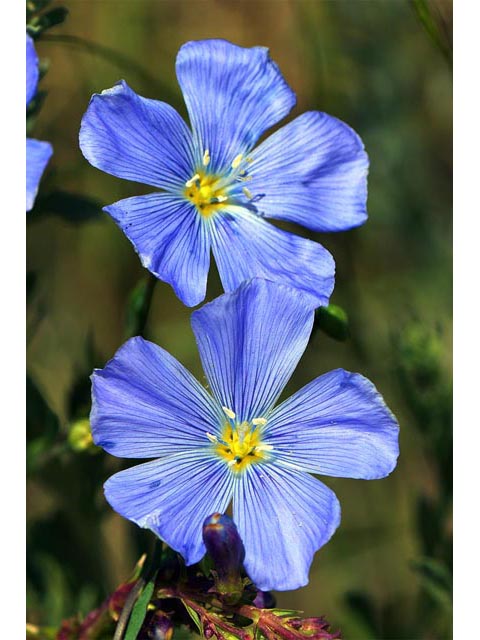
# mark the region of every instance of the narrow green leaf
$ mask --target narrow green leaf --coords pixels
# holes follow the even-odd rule
[[[156,571],[151,580],[147,583],[135,604],[133,608],[125,635],[125,640],[136,640],[137,636],[140,631],[147,612],[147,608],[153,593],[155,584],[155,580],[157,572]]]
[[[182,598],[182,602],[191,618],[197,627],[199,631],[203,638],[203,629],[200,618],[197,612],[185,603],[185,602]]]

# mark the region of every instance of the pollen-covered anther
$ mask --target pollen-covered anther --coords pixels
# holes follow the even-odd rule
[[[206,432],[206,435],[209,440],[213,443],[218,443],[218,437],[208,432]]]
[[[188,187],[192,187],[196,182],[200,180],[200,175],[197,173],[185,183],[185,186]]]
[[[230,409],[228,407],[222,406],[222,408],[227,417],[233,420],[236,418],[236,414]]]
[[[240,165],[243,159],[243,154],[239,153],[234,159],[231,164],[231,166],[233,169],[237,169]]]
[[[208,149],[206,149],[204,153],[202,161],[203,165],[204,166],[208,166],[210,162],[210,153]]]
[[[255,418],[252,420],[252,424],[256,426],[264,426],[267,422],[268,421],[264,418]]]
[[[247,187],[243,187],[242,192],[243,190],[244,195],[249,199],[253,199],[253,195],[252,194]]]

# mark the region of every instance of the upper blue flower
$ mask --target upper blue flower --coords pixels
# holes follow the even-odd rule
[[[340,522],[340,506],[333,492],[308,473],[363,479],[383,478],[395,468],[398,451],[398,423],[371,382],[358,374],[338,369],[319,377],[275,408],[277,401],[308,343],[314,316],[301,293],[283,285],[259,279],[246,282],[236,292],[223,295],[192,314],[192,325],[212,396],[165,350],[139,337],[130,339],[103,369],[94,371],[91,422],[94,442],[116,457],[157,459],[114,474],[105,484],[106,499],[118,513],[155,533],[184,556],[187,565],[199,561],[205,552],[202,536],[202,523],[211,513],[224,513],[233,499],[233,517],[245,547],[245,569],[260,590],[287,590],[306,585],[314,552],[328,541]]]
[[[316,305],[326,304],[334,286],[334,263],[330,254],[319,244],[278,229],[265,221],[264,217],[292,221],[315,231],[340,231],[362,224],[366,218],[366,184],[368,159],[359,136],[344,123],[322,112],[307,112],[280,129],[254,149],[261,135],[287,115],[295,103],[295,96],[264,47],[242,48],[221,39],[185,43],[177,55],[176,69],[189,114],[192,131],[170,105],[138,96],[124,81],[93,97],[81,123],[80,144],[83,153],[92,165],[121,178],[146,183],[163,191],[126,199],[105,208],[134,245],[146,269],[170,284],[183,302],[191,307],[203,301],[212,250],[225,291],[234,290],[243,280],[257,276],[282,281],[309,294]]]
[[[34,139],[27,138],[26,143],[26,211],[30,211],[33,207],[38,190],[39,183],[45,168],[53,152],[52,146],[48,143]],[[38,59],[32,38],[26,33],[26,103],[27,107],[36,94],[39,76]]]

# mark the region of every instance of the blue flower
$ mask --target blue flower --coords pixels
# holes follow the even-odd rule
[[[39,183],[45,168],[53,152],[50,143],[29,138],[27,138],[26,143],[26,211],[30,211],[33,207],[38,190]],[[39,76],[38,59],[32,38],[27,34],[26,37],[26,103],[27,107],[36,94]]]
[[[340,506],[334,493],[309,473],[352,478],[373,479],[385,477],[395,468],[398,451],[398,424],[372,383],[360,375],[338,369],[322,375],[276,407],[275,405],[308,343],[314,316],[301,293],[284,285],[254,278],[229,295],[225,294],[192,314],[192,323],[211,396],[178,361],[161,348],[139,337],[130,339],[103,369],[94,371],[91,422],[94,442],[116,457],[154,459],[115,474],[105,483],[105,496],[113,508],[123,516],[152,531],[183,555],[187,564],[198,562],[206,552],[202,537],[202,523],[211,513],[225,513],[233,500],[233,518],[245,546],[245,569],[260,591],[294,589],[306,584],[314,552],[328,541],[340,523]]]
[[[257,276],[284,282],[309,294],[317,305],[326,304],[334,286],[334,263],[330,254],[319,244],[273,227],[264,218],[292,221],[315,231],[340,231],[360,225],[366,220],[366,183],[368,159],[359,136],[344,123],[322,112],[308,112],[298,117],[254,148],[261,135],[288,114],[297,99],[264,47],[242,48],[221,39],[185,43],[177,55],[176,70],[189,115],[192,131],[170,105],[139,96],[124,82],[93,96],[81,124],[80,143],[83,154],[92,165],[117,177],[148,184],[162,191],[143,196],[127,198],[105,208],[133,244],[144,266],[159,278],[169,283],[186,306],[193,306],[204,300],[211,251],[215,259],[224,289],[231,292],[245,280]]]

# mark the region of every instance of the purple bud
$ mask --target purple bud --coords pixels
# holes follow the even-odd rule
[[[205,519],[203,527],[203,539],[207,550],[212,559],[215,566],[217,591],[222,595],[230,594],[234,598],[241,595],[243,588],[243,584],[241,576],[242,567],[245,554],[244,547],[235,524],[231,518],[224,514],[216,513]]]

